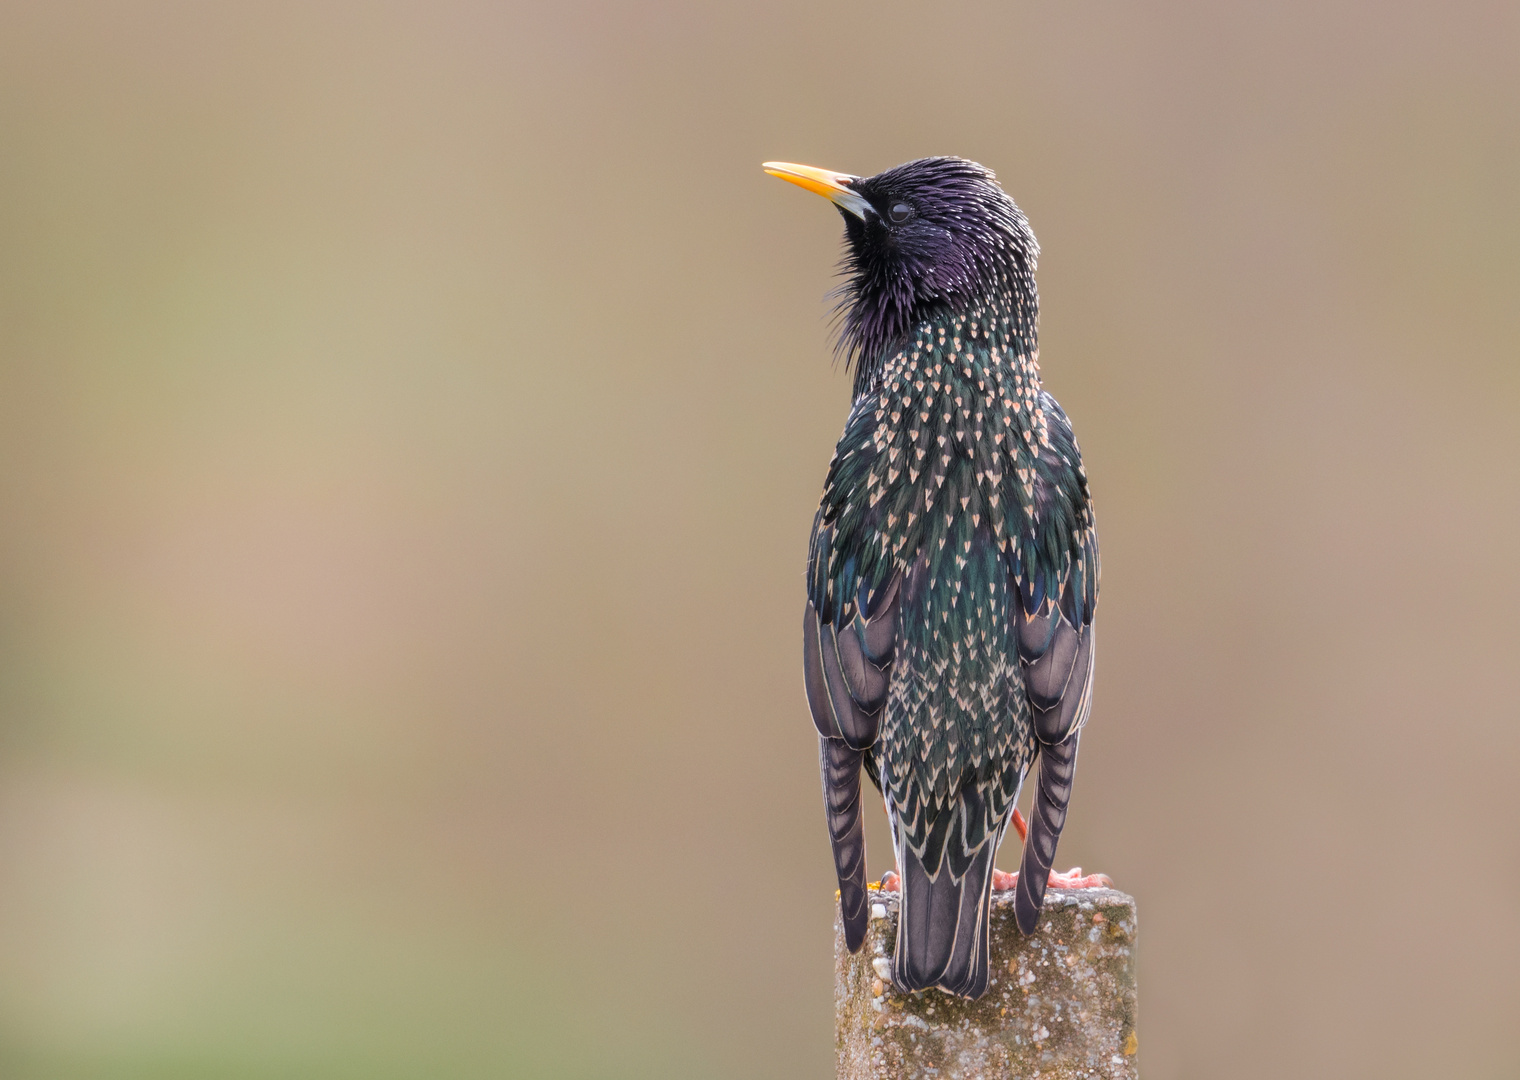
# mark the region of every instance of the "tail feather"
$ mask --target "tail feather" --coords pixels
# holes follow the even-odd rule
[[[997,844],[988,842],[975,858],[962,883],[960,921],[955,948],[940,984],[947,992],[974,999],[985,993],[989,980],[990,950],[989,915],[992,872]]]
[[[1041,745],[1040,753],[1039,777],[1024,847],[1015,900],[1015,913],[1019,928],[1026,936],[1034,932],[1043,903],[1044,895],[1069,803],[1076,761],[1080,731],[1074,731],[1061,743]]]
[[[919,857],[907,851],[901,861],[901,902],[897,945],[894,956],[894,981],[906,992],[936,985],[950,961],[959,924],[961,887],[947,872],[930,877]]]
[[[902,897],[893,971],[894,982],[906,992],[936,986],[952,994],[975,998],[985,993],[989,979],[989,937],[988,922],[992,869],[997,845],[991,837],[973,854],[964,876],[958,882],[942,863],[938,874],[931,879],[919,858],[906,850],[900,858]]]
[[[820,741],[820,761],[827,822],[840,890],[840,908],[847,946],[851,952],[858,951],[863,941],[868,923],[868,894],[866,885],[865,846],[860,797],[860,780],[863,752],[851,749],[842,739],[823,737]]]

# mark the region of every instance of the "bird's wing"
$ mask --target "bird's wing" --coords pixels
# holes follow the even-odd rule
[[[899,579],[896,575],[873,597],[864,597],[843,627],[823,620],[811,600],[807,601],[804,622],[805,682],[810,710],[820,736],[843,741],[851,750],[864,751],[875,742],[886,696],[896,637]]]
[[[1053,451],[1062,464],[1037,479],[1034,524],[1021,539],[1013,572],[1021,602],[1011,605],[1021,672],[1040,755],[1039,778],[1022,860],[1016,900],[1016,916],[1023,932],[1033,933],[1069,803],[1080,734],[1091,709],[1095,643],[1093,619],[1097,596],[1099,569],[1098,542],[1080,456],[1065,415],[1048,395],[1044,395]]]
[[[1081,587],[1087,559],[1074,560],[1063,581],[1062,595],[1030,604],[1031,596],[1021,589],[1021,602],[1014,614],[1021,672],[1035,733],[1042,746],[1062,743],[1076,734],[1085,722],[1090,708],[1094,635],[1092,620],[1080,603],[1069,603],[1069,593]],[[1086,545],[1092,561],[1096,560],[1096,535]]]
[[[861,767],[870,765],[868,753],[879,732],[895,648],[900,582],[895,575],[873,590],[863,584],[850,604],[839,603],[826,619],[809,598],[804,613],[804,667],[807,702],[820,739],[821,769],[827,820],[840,891],[841,914],[849,949],[856,950],[863,939],[868,916],[860,779]],[[828,536],[815,536],[814,551],[829,552]]]

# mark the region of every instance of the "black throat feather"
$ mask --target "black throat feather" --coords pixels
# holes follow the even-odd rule
[[[875,211],[864,220],[844,210],[847,248],[839,269],[845,282],[835,291],[837,328],[836,350],[855,371],[856,396],[878,385],[882,365],[924,322],[946,315],[962,315],[982,303],[1014,313],[1015,333],[1032,353],[1036,346],[1038,299],[1034,278],[1039,248],[1024,214],[997,184],[993,172],[961,158],[923,158],[854,182],[854,189],[868,199]],[[905,206],[910,214],[905,222],[894,223],[890,217],[893,206]]]

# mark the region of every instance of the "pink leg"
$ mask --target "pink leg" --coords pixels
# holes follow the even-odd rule
[[[995,891],[1007,891],[1016,888],[1018,872],[1007,873],[994,868],[992,887]],[[1020,811],[1016,807],[1013,812],[1012,823],[1020,838],[1021,843],[1027,840],[1027,823]]]

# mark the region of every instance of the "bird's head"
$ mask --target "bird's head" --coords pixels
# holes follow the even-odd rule
[[[993,173],[977,163],[957,157],[931,157],[911,161],[867,178],[783,162],[765,163],[764,171],[831,199],[845,220],[848,249],[842,267],[840,347],[847,357],[865,369],[912,332],[919,323],[940,311],[966,312],[980,304],[998,306],[1027,324],[1032,335],[1037,303],[1033,274],[1040,249],[1024,214],[998,184]]]

